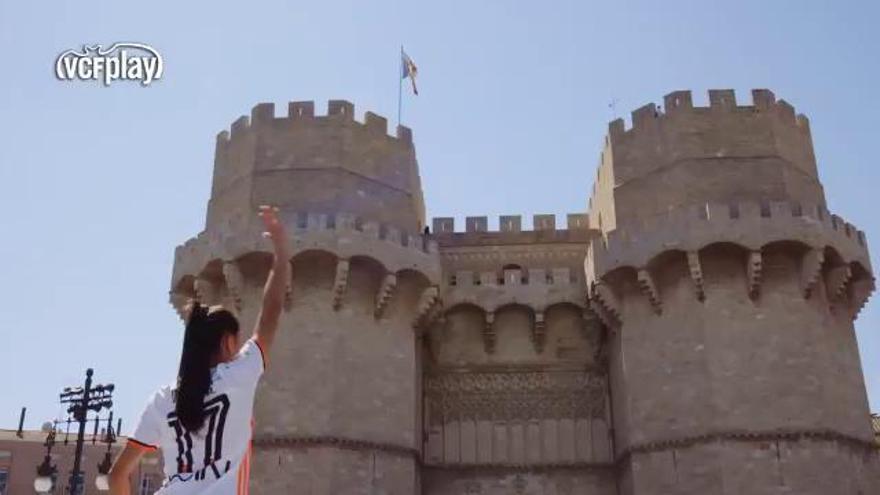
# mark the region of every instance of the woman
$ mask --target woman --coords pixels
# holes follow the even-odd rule
[[[195,303],[187,322],[176,386],[166,386],[152,396],[134,432],[110,471],[110,487],[112,495],[130,495],[129,477],[144,454],[157,449],[162,451],[166,479],[156,495],[198,494],[226,495],[247,494],[253,404],[256,385],[265,368],[265,360],[272,346],[282,308],[290,266],[286,235],[275,208],[261,207],[259,213],[274,247],[274,262],[264,289],[262,306],[252,338],[240,346],[238,321],[232,313],[219,306],[209,308]]]

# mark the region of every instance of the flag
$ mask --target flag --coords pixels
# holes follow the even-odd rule
[[[401,49],[401,66],[402,70],[401,79],[409,78],[411,81],[414,94],[418,96],[418,92],[415,79],[417,75],[418,71],[417,67],[409,56]]]

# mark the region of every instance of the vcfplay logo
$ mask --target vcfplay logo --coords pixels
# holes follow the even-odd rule
[[[139,43],[115,43],[106,50],[102,49],[102,45],[96,45],[91,47],[84,45],[82,51],[68,50],[59,55],[55,64],[55,72],[58,80],[100,80],[106,87],[116,80],[135,80],[146,86],[161,78],[164,66],[162,57],[155,49],[148,45]]]

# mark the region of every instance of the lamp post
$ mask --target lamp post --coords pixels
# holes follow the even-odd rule
[[[37,476],[34,482],[34,488],[37,493],[47,493],[51,491],[54,486],[55,480],[57,473],[57,468],[52,464],[51,455],[51,451],[55,441],[55,425],[53,422],[52,428],[48,433],[44,444],[47,448],[47,452],[42,463],[37,468]]]
[[[60,403],[69,404],[67,412],[78,425],[73,467],[70,474],[69,483],[69,495],[82,495],[84,491],[84,474],[81,467],[86,425],[90,421],[95,421],[95,428],[97,432],[98,424],[102,419],[98,416],[89,420],[88,414],[90,410],[99,415],[102,410],[112,408],[112,396],[115,386],[111,384],[93,386],[92,379],[93,371],[90,367],[86,372],[86,379],[83,387],[65,388],[60,395]],[[54,428],[50,433],[51,441],[47,438],[47,455],[43,463],[38,469],[38,477],[35,481],[35,490],[40,493],[47,493],[52,490],[54,483],[54,474],[57,469],[52,465],[50,456],[51,446],[54,442]],[[106,481],[106,475],[109,470],[109,449],[116,436],[112,433],[112,414],[108,420],[107,436],[105,440],[108,444],[108,454],[99,469],[104,476],[103,481]],[[97,480],[98,488],[102,489],[103,482]],[[47,484],[47,479],[53,482]]]

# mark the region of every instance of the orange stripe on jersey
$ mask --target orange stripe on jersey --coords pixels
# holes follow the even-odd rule
[[[246,457],[247,463],[246,461],[246,466],[244,482],[244,491],[243,495],[248,495],[249,491],[250,466],[251,450],[250,444],[249,442],[248,452]]]
[[[239,466],[238,477],[237,495],[248,495],[249,491],[250,464],[250,460],[252,449],[252,439],[251,437],[246,451]],[[250,426],[251,426],[252,436],[255,425],[255,421],[253,417],[251,417]]]
[[[264,372],[268,364],[267,357],[264,351],[264,345],[260,341],[259,335],[255,335],[253,339],[256,345],[259,350],[262,360],[263,368]]]
[[[242,479],[244,479],[244,465],[247,460],[247,453],[241,459],[241,464],[238,465],[238,473],[237,486],[235,487],[235,491],[236,495],[243,495],[244,493],[242,490]]]
[[[154,451],[158,450],[158,447],[138,440],[132,437],[128,438],[128,443],[135,447],[148,451]]]

